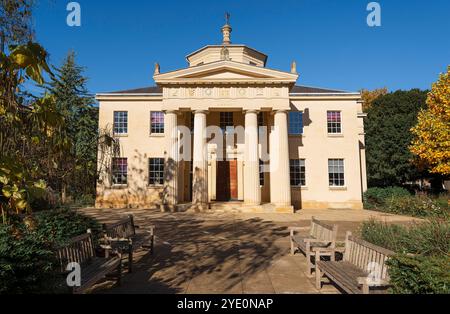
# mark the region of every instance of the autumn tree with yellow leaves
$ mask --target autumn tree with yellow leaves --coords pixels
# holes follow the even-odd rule
[[[446,73],[440,75],[440,79],[434,84],[430,93],[428,94],[427,103],[428,108],[419,112],[417,125],[411,130],[413,134],[414,138],[410,147],[411,152],[418,157],[418,162],[428,167],[431,173],[446,175],[450,175],[450,66],[448,66]]]

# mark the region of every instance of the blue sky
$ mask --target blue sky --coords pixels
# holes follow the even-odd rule
[[[187,67],[185,56],[207,44],[219,44],[221,40],[220,28],[224,23],[225,11],[231,12],[232,42],[238,44],[245,44],[269,55],[267,67],[289,71],[291,60],[296,60],[300,76],[298,84],[355,91],[364,88],[370,89],[385,87],[391,90],[417,88],[428,89],[450,63],[450,0],[411,0],[407,1],[393,0],[378,1],[382,9],[382,27],[369,28],[366,23],[368,0],[268,0],[148,1],[80,0],[82,23],[81,27],[69,27],[66,23],[66,5],[71,1],[59,0],[40,0],[34,18],[37,39],[50,53],[52,64],[59,65],[70,49],[76,50],[78,64],[86,67],[86,74],[89,78],[88,89],[94,93],[149,86],[154,84],[152,77],[154,62],[160,62],[162,72]]]

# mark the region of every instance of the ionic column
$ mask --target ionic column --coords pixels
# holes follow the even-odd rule
[[[245,116],[245,151],[244,160],[245,164],[244,173],[244,200],[246,204],[255,205],[259,205],[261,202],[261,192],[259,178],[259,163],[258,140],[258,126],[257,111],[246,111]]]
[[[166,157],[164,171],[164,203],[165,207],[173,211],[175,210],[178,203],[178,171],[179,153],[178,138],[177,117],[177,113],[174,111],[165,111],[165,121],[164,121],[166,132]]]
[[[279,207],[291,207],[291,192],[290,185],[289,162],[288,130],[287,111],[280,110],[275,112],[274,117],[274,128],[271,132],[270,137],[270,189],[271,203]]]
[[[208,209],[208,168],[206,134],[206,111],[195,111],[194,124],[194,132],[193,155],[193,187],[192,191],[193,197],[193,204],[195,208],[202,210]]]

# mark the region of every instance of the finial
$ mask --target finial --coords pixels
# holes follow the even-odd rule
[[[291,73],[294,74],[298,74],[297,72],[297,68],[296,61],[293,61],[291,65]]]
[[[155,63],[155,66],[154,75],[159,75],[160,73],[160,67],[159,63]]]
[[[222,27],[223,40],[223,44],[226,45],[231,44],[231,35],[232,29],[229,23],[230,21],[230,14],[227,12],[225,15],[226,24]]]

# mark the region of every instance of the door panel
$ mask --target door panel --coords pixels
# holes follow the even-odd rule
[[[216,201],[224,201],[237,200],[238,198],[237,170],[237,160],[233,160],[231,161],[218,161],[217,164],[216,192]]]

